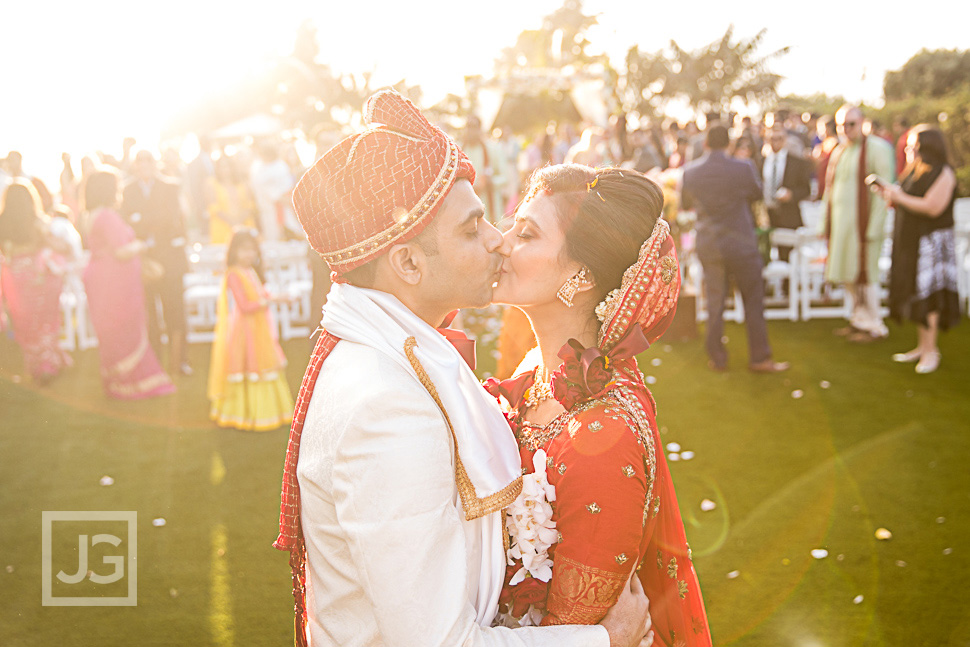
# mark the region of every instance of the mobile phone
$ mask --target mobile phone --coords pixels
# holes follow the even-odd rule
[[[871,188],[874,184],[882,188],[885,188],[890,186],[889,182],[875,174],[870,174],[865,178],[864,182],[866,186]]]

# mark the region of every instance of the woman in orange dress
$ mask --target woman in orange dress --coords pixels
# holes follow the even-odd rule
[[[524,477],[523,493],[508,510],[509,549],[507,582],[500,601],[500,621],[509,626],[598,623],[617,599],[626,580],[635,570],[649,599],[656,646],[709,647],[711,640],[705,610],[656,423],[657,408],[634,358],[662,335],[673,318],[680,282],[676,253],[667,223],[661,217],[663,192],[655,183],[634,171],[561,165],[541,169],[534,176],[526,200],[517,211],[514,227],[506,233],[512,250],[492,299],[522,309],[532,322],[542,363],[506,381],[491,380],[485,385],[505,406],[520,446]]]

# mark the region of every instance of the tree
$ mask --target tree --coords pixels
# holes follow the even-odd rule
[[[562,68],[568,66],[579,66],[599,61],[603,62],[607,58],[602,54],[590,54],[588,50],[590,44],[586,36],[587,29],[597,24],[596,16],[583,14],[582,0],[565,0],[564,5],[544,18],[541,29],[521,31],[514,46],[503,49],[495,64],[495,73],[500,76],[522,68]]]
[[[940,98],[957,92],[970,85],[970,51],[948,50],[932,50],[922,49],[912,57],[898,70],[887,72],[884,78],[883,91],[887,102],[917,97],[930,98]]]
[[[734,28],[731,24],[721,38],[704,47],[689,52],[672,40],[667,49],[651,53],[641,52],[637,46],[631,47],[627,54],[625,82],[625,105],[642,113],[658,112],[669,99],[682,98],[698,111],[726,111],[735,98],[766,103],[777,98],[777,86],[782,77],[769,70],[769,62],[788,53],[788,46],[764,56],[757,54],[767,31],[763,29],[750,38],[734,39]]]

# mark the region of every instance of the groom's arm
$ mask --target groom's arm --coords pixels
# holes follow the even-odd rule
[[[468,554],[456,491],[452,439],[439,410],[423,388],[413,380],[402,389],[399,381],[393,393],[375,394],[370,407],[362,407],[342,439],[333,472],[336,513],[359,574],[359,582],[371,604],[381,636],[387,645],[397,647],[452,647],[457,645],[494,647],[609,647],[611,638],[602,626],[570,626],[516,629],[480,627],[468,593],[477,586],[469,581],[469,560],[481,559]]]

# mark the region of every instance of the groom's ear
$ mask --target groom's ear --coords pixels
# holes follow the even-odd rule
[[[427,269],[426,256],[417,244],[410,242],[391,246],[386,256],[387,266],[398,279],[409,285],[418,285]]]

